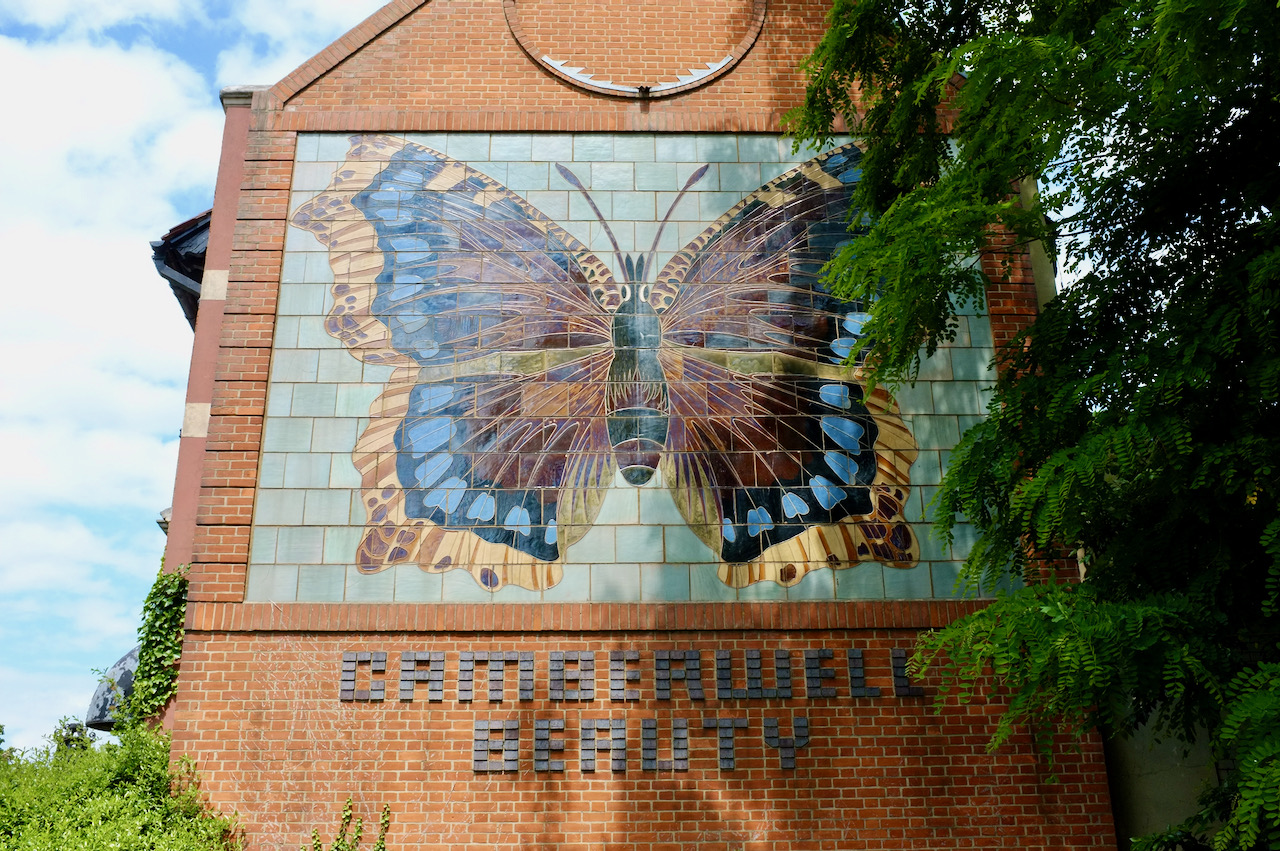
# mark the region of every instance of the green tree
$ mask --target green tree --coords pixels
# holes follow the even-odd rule
[[[1204,800],[1204,812],[1148,847],[1280,848],[1280,507],[1280,63],[1280,14],[1272,0],[834,0],[827,33],[807,64],[806,104],[791,115],[791,130],[804,139],[826,139],[841,118],[868,143],[857,200],[874,224],[836,257],[829,274],[840,293],[875,302],[866,330],[873,380],[896,384],[913,379],[920,356],[953,336],[957,306],[982,300],[988,281],[971,260],[982,252],[1008,260],[1038,241],[1057,253],[1070,283],[1020,339],[998,352],[1001,370],[989,418],[968,432],[954,453],[935,508],[945,532],[960,512],[980,531],[963,573],[967,582],[1042,575],[1043,559],[1067,556],[1084,574],[1080,583],[1034,581],[923,641],[916,663],[941,667],[944,685],[963,698],[992,687],[1010,700],[994,743],[1022,724],[1051,733],[1126,735],[1144,722],[1188,740],[1201,729],[1236,767]]]

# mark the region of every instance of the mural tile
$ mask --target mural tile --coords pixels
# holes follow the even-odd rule
[[[993,349],[991,325],[989,317],[984,315],[966,317],[972,346],[977,348]]]
[[[369,415],[371,406],[381,393],[382,388],[376,385],[342,384],[337,387],[336,396],[335,415],[341,417],[363,417]]]
[[[573,137],[573,161],[578,162],[611,162],[614,158],[614,136],[606,134],[581,134]]]
[[[929,599],[933,594],[931,574],[927,565],[922,564],[910,569],[885,568],[883,572],[886,599]]]
[[[508,164],[495,162],[482,162],[472,161],[467,163],[468,168],[472,169],[504,186],[508,186]]]
[[[568,134],[534,134],[533,139],[533,159],[541,161],[566,163],[575,159],[574,154],[574,137]]]
[[[327,564],[347,564],[352,560],[351,556],[355,551],[364,535],[364,530],[358,527],[346,526],[334,526],[324,530],[323,562]]]
[[[642,490],[631,488],[615,487],[607,491],[602,505],[595,521],[595,525],[601,526],[610,525],[623,525],[636,524],[640,522],[640,503]]]
[[[284,417],[290,415],[292,407],[292,395],[293,385],[282,383],[270,383],[268,390],[266,408],[266,417]]]
[[[609,601],[622,602],[639,600],[641,596],[640,577],[640,568],[638,564],[611,563],[590,565],[591,601]]]
[[[273,353],[272,362],[271,380],[276,382],[307,383],[315,382],[317,377],[318,361],[318,352],[314,350],[298,350],[278,350]]]
[[[246,584],[245,597],[247,601],[293,602],[297,599],[298,577],[298,565],[272,564],[270,565],[253,565],[249,567]]]
[[[290,526],[279,529],[277,537],[277,557],[283,562],[302,564],[319,564],[323,562],[324,533],[323,529],[300,526]]]
[[[956,524],[953,530],[953,541],[951,551],[951,556],[958,561],[962,561],[967,558],[978,536],[976,528],[968,523]]]
[[[895,389],[895,396],[904,414],[930,414],[934,412],[932,389],[933,382],[922,381],[912,385],[905,385]]]
[[[351,511],[351,492],[343,490],[331,490],[326,488],[306,491],[304,518],[303,522],[309,526],[349,523]]]
[[[600,162],[592,164],[590,189],[594,192],[611,191],[630,191],[635,189],[635,167],[633,163],[621,162]],[[620,214],[616,214],[620,218],[624,217]]]
[[[336,384],[349,383],[358,383],[362,381],[363,373],[363,364],[351,357],[348,352],[338,349],[326,349],[319,352],[318,359],[317,381]]]
[[[306,254],[305,275],[306,282],[314,284],[322,284],[326,289],[325,293],[326,305],[329,295],[327,289],[333,282],[333,273],[326,252],[310,252]]]
[[[314,134],[299,134],[296,139],[295,152],[295,159],[299,162],[315,162],[318,158],[319,144],[321,136]]]
[[[738,589],[738,600],[743,602],[754,601],[768,601],[786,598],[786,588],[773,580],[767,579]]]
[[[454,159],[464,162],[481,162],[490,160],[490,148],[491,136],[486,133],[450,133],[446,141],[446,150],[442,152]]]
[[[913,485],[936,484],[940,481],[941,471],[939,454],[935,451],[923,450],[919,452],[915,462],[911,468],[911,480]]]
[[[918,445],[921,449],[934,448],[948,448],[954,446],[958,441],[959,436],[958,423],[955,416],[931,415],[913,418],[914,435]]]
[[[737,192],[703,192],[698,194],[699,214],[703,220],[713,221],[733,207],[743,197],[743,193]]]
[[[994,353],[991,349],[983,348],[952,349],[951,356],[953,375],[957,381],[977,381],[989,384],[994,383],[996,375],[991,367]]]
[[[331,456],[322,454],[304,453],[288,453],[286,457],[284,480],[284,486],[288,488],[323,488],[328,486],[330,478],[330,464]]]
[[[697,537],[692,529],[685,525],[673,526],[662,527],[665,544],[665,561],[670,564],[685,562],[694,563],[713,559],[717,556]],[[631,552],[623,547],[620,536],[619,541],[620,552],[626,553]],[[650,528],[642,526],[641,529]]]
[[[294,191],[317,190],[322,190],[329,186],[332,178],[333,164],[325,162],[300,162],[295,165],[291,187]]]
[[[744,193],[749,193],[754,191],[762,185],[761,170],[758,163],[727,163],[720,166],[720,186],[722,190],[740,191]]]
[[[635,164],[635,189],[640,190],[678,192],[681,187],[676,178],[676,167],[674,163],[666,162],[646,162]]]
[[[544,162],[532,162],[528,163],[512,163],[508,166],[507,179],[507,186],[513,191],[523,194],[533,191],[547,191],[549,186],[549,164]],[[557,218],[554,214],[538,206],[540,210],[549,217]],[[537,205],[530,197],[530,203]]]
[[[546,216],[562,223],[570,217],[569,212],[570,194],[562,190],[556,191],[531,191],[525,196],[531,205],[532,205]]]
[[[344,600],[346,567],[331,565],[312,566],[303,565],[298,568],[298,583],[297,600],[301,602],[333,602]]]
[[[917,536],[921,554],[921,559],[927,561],[937,561],[946,560],[951,557],[946,544],[935,532],[935,527],[928,525],[921,525],[916,528]]]
[[[663,134],[655,137],[655,157],[656,161],[677,162],[691,162],[698,158],[695,137],[687,135],[669,135]]]
[[[663,532],[662,527],[642,526],[621,526],[615,528],[616,552],[621,557],[638,561],[660,563],[664,561]]]
[[[959,586],[960,564],[953,562],[935,562],[930,565],[932,576],[933,597],[938,598],[963,597],[972,595],[966,594],[963,588]]]
[[[406,141],[422,146],[441,153],[447,153],[448,143],[448,133],[436,132],[434,133],[415,133],[406,135]],[[339,161],[344,158],[339,157]]]
[[[692,596],[694,600],[714,602],[715,601],[737,601],[737,590],[728,586],[720,580],[718,573],[719,565],[713,563],[689,564]]]
[[[650,134],[625,134],[614,137],[614,159],[620,161],[645,162],[651,162],[655,159],[656,145],[655,137]]]
[[[950,381],[953,377],[951,363],[951,355],[953,350],[945,348],[939,348],[931,357],[921,357],[918,381]]]
[[[354,566],[346,566],[345,571],[345,600],[356,602],[391,602],[394,598],[396,574],[392,569],[374,574],[363,574]]]
[[[779,177],[794,168],[794,164],[788,163],[760,163],[761,179],[761,183],[764,184]]]
[[[490,148],[489,159],[496,161],[503,161],[519,163],[529,162],[533,157],[533,151],[532,136],[528,134],[495,134],[492,138]]]
[[[837,599],[883,599],[885,595],[884,573],[887,569],[876,563],[861,563],[835,572],[835,589]]]
[[[453,569],[442,574],[442,599],[452,602],[492,602],[492,593],[476,582],[470,573],[462,569]]]
[[[361,476],[354,466],[349,453],[339,453],[328,456],[331,458],[328,486],[332,488],[338,488],[359,489],[362,484]]]
[[[344,355],[350,359],[350,355],[339,348],[340,344],[330,335],[325,331],[323,323],[320,317],[302,317],[299,324],[298,337],[298,348],[304,349],[331,350]],[[332,306],[329,296],[325,295],[326,311]],[[327,291],[329,287],[323,287]]]
[[[266,417],[264,423],[262,451],[269,452],[283,452],[306,451],[310,449],[313,420],[307,418]]]
[[[259,469],[259,486],[263,488],[282,488],[284,484],[285,461],[288,456],[284,453],[276,453],[264,452],[261,457]]]
[[[351,145],[351,137],[346,134],[319,134],[311,137],[316,139],[316,160],[324,162],[331,162],[338,165],[345,160]],[[299,139],[305,138],[306,134],[300,134]]]
[[[592,529],[578,541],[569,547],[569,557],[580,563],[608,563],[613,561],[616,557],[615,535],[616,531],[615,527],[597,526]]]
[[[396,577],[395,581],[394,598],[396,602],[436,602],[442,600],[443,574],[428,573],[413,565],[399,565],[386,572],[394,572]]]
[[[337,386],[333,384],[320,384],[296,384],[293,391],[291,412],[292,416],[317,417],[334,417],[336,406],[336,392]]]
[[[276,319],[273,335],[273,346],[277,349],[286,349],[297,348],[300,318],[296,316],[283,316]]]
[[[317,452],[338,452],[349,451],[354,447],[359,425],[355,419],[316,419],[314,426],[310,449]]]
[[[251,538],[250,555],[250,562],[269,563],[277,562],[276,553],[277,529],[273,527],[258,527],[253,530]]]
[[[641,600],[653,602],[683,602],[691,599],[691,585],[689,565],[653,564],[641,565]]]
[[[649,192],[619,192],[614,194],[613,203],[613,213],[616,218],[637,221],[652,220],[655,216],[655,193]]]
[[[790,140],[773,135],[743,135],[738,137],[738,149],[739,159],[744,162],[774,163],[782,154],[790,152]]]
[[[830,569],[819,569],[810,571],[804,575],[799,583],[787,589],[787,598],[794,601],[835,600],[835,579],[837,571]]]
[[[737,162],[739,158],[736,137],[727,135],[716,134],[712,135],[700,135],[695,138],[696,152],[694,159],[700,162]]]
[[[583,221],[596,225],[598,221],[588,201],[582,194],[571,191],[568,195],[569,205],[569,219]],[[592,194],[592,198],[603,217],[608,221],[613,218],[611,193]],[[579,178],[586,183],[590,175],[578,174]],[[556,180],[564,181],[557,174],[552,181],[553,187]]]
[[[281,283],[307,283],[305,273],[307,254],[298,253],[284,255],[281,267]]]
[[[492,601],[496,603],[532,603],[541,601],[542,595],[540,591],[527,589],[516,585],[507,584],[492,593]]]
[[[700,160],[696,161],[684,161],[675,163],[677,180],[675,190],[678,191],[683,188],[694,173],[701,169],[706,168],[705,174],[695,187],[697,191],[690,194],[699,195],[706,192],[712,192],[720,190],[719,175],[719,164]]]

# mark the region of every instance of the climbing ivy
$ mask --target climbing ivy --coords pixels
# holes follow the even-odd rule
[[[354,817],[354,831],[352,831],[353,811],[352,799],[348,797],[343,807],[338,831],[328,851],[358,851],[363,833],[363,819]],[[391,816],[389,805],[384,805],[380,813],[378,834],[372,851],[386,851],[386,835],[389,829]],[[325,851],[318,830],[313,828],[310,848],[303,845],[299,851]]]
[[[176,691],[178,670],[176,664],[181,654],[188,585],[187,573],[189,566],[166,572],[163,566],[143,604],[142,623],[138,630],[141,646],[132,696],[124,712],[126,720],[151,718],[159,714]]]

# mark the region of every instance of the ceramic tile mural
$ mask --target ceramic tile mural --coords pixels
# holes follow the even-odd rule
[[[553,135],[460,133],[398,136],[300,135],[279,305],[247,595],[253,600],[540,601],[703,601],[945,597],[952,595],[966,529],[950,549],[932,535],[926,509],[958,433],[986,408],[992,340],[985,316],[964,315],[956,342],[924,363],[920,383],[897,394],[868,393],[843,361],[861,332],[862,306],[835,299],[820,282],[820,268],[846,239],[851,185],[858,179],[860,150],[845,139],[824,150],[792,154],[788,140],[762,135]]]

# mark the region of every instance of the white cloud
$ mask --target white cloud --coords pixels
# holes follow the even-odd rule
[[[243,84],[274,84],[337,38],[385,5],[385,0],[278,0],[269,4],[248,0],[235,0],[231,15],[241,35],[240,40],[219,54],[217,76],[220,86]]]
[[[109,27],[139,21],[175,21],[189,18],[198,13],[201,5],[199,0],[115,0],[87,3],[82,0],[0,0],[0,22],[8,21],[46,29],[57,29],[79,33],[100,30]]]

